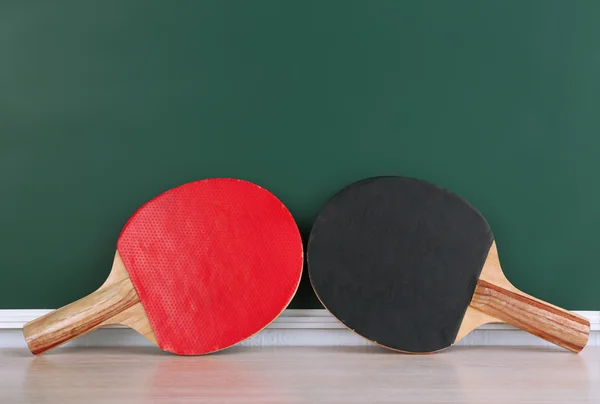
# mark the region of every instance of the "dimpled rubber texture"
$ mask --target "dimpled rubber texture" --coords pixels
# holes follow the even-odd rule
[[[292,216],[283,204],[270,192],[252,183],[234,179],[207,179],[186,184],[166,192],[147,203],[136,212],[125,226],[118,241],[117,248],[143,305],[160,348],[177,354],[195,355],[213,352],[233,345],[255,334],[276,318],[287,306],[297,289],[302,272],[303,254],[300,234]]]
[[[333,315],[355,332],[386,347],[407,352],[432,352],[450,346],[454,341],[474,291],[493,239],[492,232],[482,215],[465,201],[448,191],[423,181],[400,177],[378,177],[360,181],[347,187],[334,196],[318,216],[310,236],[307,251],[308,270],[311,282],[320,300]]]

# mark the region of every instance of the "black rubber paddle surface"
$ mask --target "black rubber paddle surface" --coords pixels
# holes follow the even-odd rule
[[[421,180],[399,177],[377,177],[360,181],[345,188],[333,197],[318,216],[310,236],[307,253],[309,275],[314,289],[321,301],[331,313],[356,333],[389,348],[410,352],[431,352],[448,347],[454,342],[493,240],[493,235],[484,217],[466,201],[446,190]]]

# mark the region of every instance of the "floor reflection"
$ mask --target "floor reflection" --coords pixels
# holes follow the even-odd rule
[[[600,349],[592,348],[578,355],[554,349],[454,347],[431,355],[407,355],[373,347],[329,347],[233,348],[215,354],[197,357],[182,357],[164,353],[155,348],[103,348],[59,349],[45,356],[18,355],[0,351],[0,403],[141,403],[200,402],[233,403],[244,402],[267,403],[321,403],[419,402],[503,403],[507,402],[534,403],[600,402],[599,379]]]

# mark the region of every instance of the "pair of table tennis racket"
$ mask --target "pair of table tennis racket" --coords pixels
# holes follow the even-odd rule
[[[311,233],[307,251],[309,275],[317,296],[328,310],[351,330],[383,346],[405,352],[432,352],[445,348],[458,341],[478,326],[490,322],[507,322],[574,352],[584,349],[589,333],[589,322],[584,318],[531,297],[517,290],[505,279],[499,264],[492,232],[481,214],[458,196],[423,181],[400,177],[378,177],[357,182],[339,192],[326,206],[318,217]],[[126,224],[119,238],[113,268],[106,282],[91,295],[26,324],[24,334],[31,351],[38,354],[103,325],[120,324],[133,328],[162,349],[176,354],[197,355],[224,349],[253,335],[269,324],[284,310],[297,290],[302,270],[303,252],[299,233],[291,214],[273,194],[249,182],[231,179],[209,179],[186,184],[160,195],[140,208]]]

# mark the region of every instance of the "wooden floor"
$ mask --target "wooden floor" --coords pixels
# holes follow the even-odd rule
[[[235,348],[203,357],[180,357],[162,353],[153,348],[75,348],[59,349],[40,357],[33,357],[25,350],[0,350],[0,403],[12,404],[25,403],[141,403],[269,403],[477,403],[554,403],[561,404],[584,403],[600,403],[600,348],[587,348],[579,356],[559,350],[532,348],[493,348],[457,347],[432,355],[409,356],[374,347],[323,347],[315,348]]]

